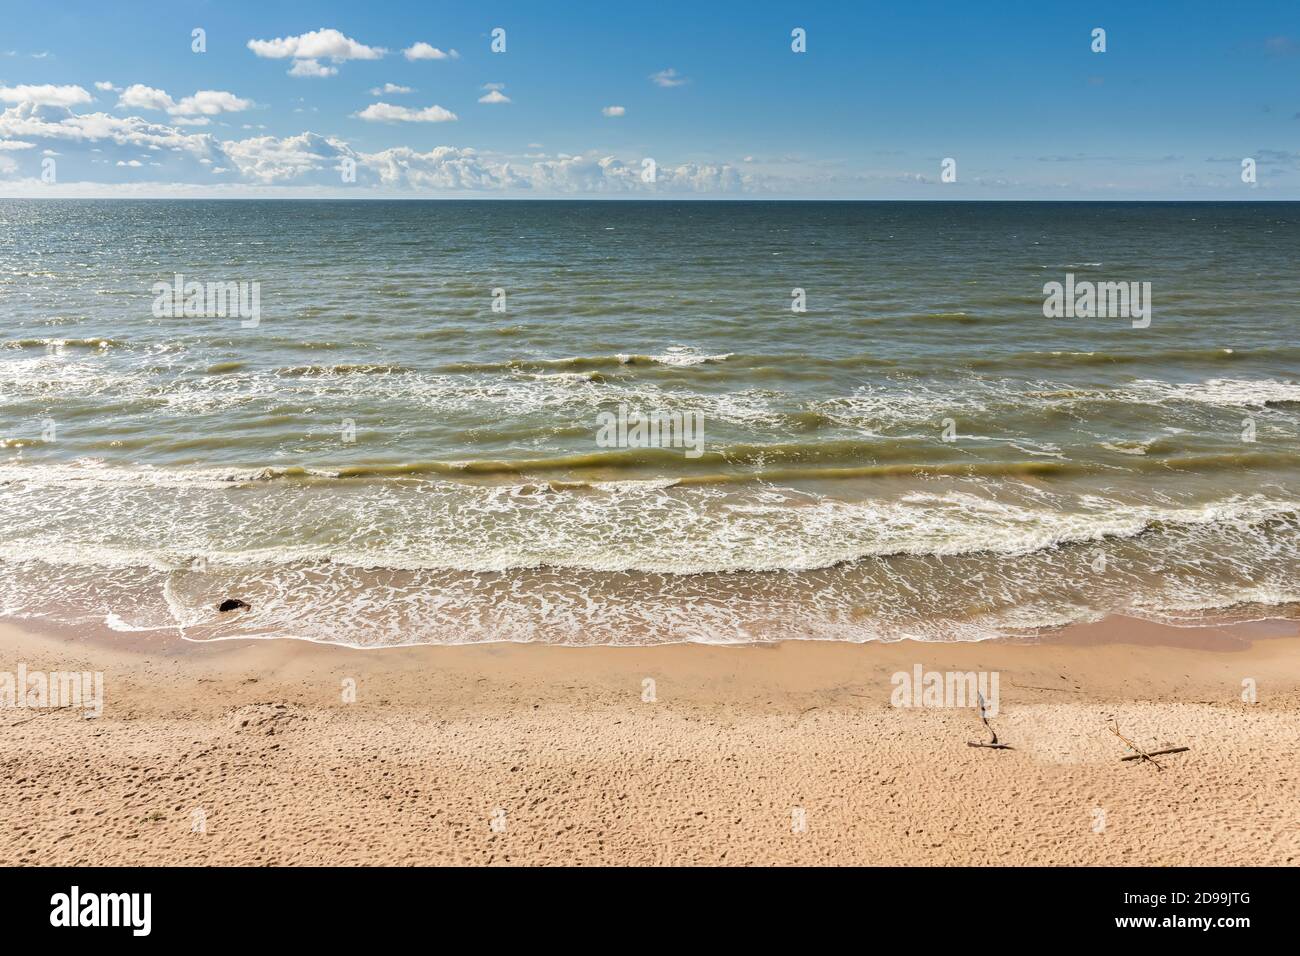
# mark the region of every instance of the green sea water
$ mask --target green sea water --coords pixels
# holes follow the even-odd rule
[[[691,641],[978,639],[1125,613],[1183,622],[1296,614],[1300,515],[1300,203],[358,202],[0,201],[0,613],[131,629],[171,629],[187,637],[288,636],[362,646],[514,640],[580,644]],[[1045,285],[1135,281],[1148,290],[1149,322],[1129,315],[1044,315]],[[620,415],[698,424],[693,445],[604,441],[601,425]],[[234,282],[258,310],[160,309],[160,287]],[[215,604],[233,595],[253,610],[220,616]]]

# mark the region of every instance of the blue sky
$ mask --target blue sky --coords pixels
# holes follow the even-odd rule
[[[1300,2],[1260,2],[1245,8],[1225,3],[677,3],[633,4],[266,2],[17,3],[0,0],[0,195],[536,196],[998,199],[1300,199]],[[806,29],[807,53],[791,51],[791,30]],[[1241,162],[1255,160],[1257,182],[1242,182]],[[955,159],[956,181],[941,181],[943,159]],[[493,29],[505,30],[505,52],[491,52]],[[192,52],[194,28],[205,30],[206,52]],[[1093,29],[1105,29],[1106,52],[1093,52]],[[653,183],[643,177],[647,157],[656,163]]]

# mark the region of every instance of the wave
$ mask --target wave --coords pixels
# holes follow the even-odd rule
[[[222,375],[242,371],[246,368],[246,363],[241,361],[226,361],[209,365],[206,370],[206,374],[213,375]]]
[[[1175,526],[1240,525],[1293,517],[1298,502],[1279,486],[1278,494],[1231,497],[1196,503],[1171,500],[1153,505],[1050,486],[1029,476],[985,478],[961,474],[883,484],[874,492],[859,486],[795,486],[774,480],[739,482],[711,474],[622,480],[609,468],[577,480],[534,480],[512,473],[508,481],[487,484],[426,477],[418,481],[354,481],[269,471],[235,474],[212,471],[178,482],[175,474],[136,473],[136,484],[67,479],[65,469],[41,482],[14,482],[0,498],[0,521],[7,529],[0,556],[62,555],[68,563],[96,559],[118,564],[185,561],[195,557],[238,564],[317,560],[371,567],[443,567],[476,572],[547,566],[688,573],[809,569],[886,554],[1024,553],[1071,543],[1130,537]],[[1140,484],[1131,493],[1160,501],[1158,493]]]
[[[1126,457],[1120,461],[1067,459],[1058,451],[1022,449],[1042,457],[1031,460],[955,458],[921,439],[911,442],[830,441],[780,444],[734,444],[686,459],[683,449],[661,448],[616,449],[533,458],[371,463],[331,467],[285,466],[192,469],[120,468],[87,462],[67,465],[0,464],[0,485],[19,484],[54,486],[67,483],[119,485],[218,487],[270,482],[307,483],[388,479],[524,477],[567,474],[627,472],[634,477],[645,471],[655,471],[654,480],[667,479],[682,486],[893,477],[1035,477],[1100,475],[1118,469],[1137,474],[1169,472],[1209,473],[1250,468],[1282,468],[1295,465],[1295,455],[1280,451],[1240,451],[1217,453],[1157,453],[1171,445],[1166,439],[1102,442],[1097,446]],[[0,447],[23,448],[40,444],[39,439],[15,438]],[[601,481],[552,481],[555,487],[584,487]],[[1010,439],[1006,447],[1023,450]]]
[[[125,346],[122,341],[110,338],[76,338],[68,339],[53,337],[46,338],[30,338],[4,341],[0,343],[0,348],[11,349],[71,349],[104,350]]]
[[[863,353],[834,357],[792,353],[730,353],[713,354],[692,353],[655,355],[621,353],[552,359],[524,358],[485,362],[458,362],[437,366],[436,371],[450,373],[492,373],[522,371],[610,370],[631,366],[653,366],[690,367],[702,365],[726,365],[728,370],[783,369],[793,373],[818,370],[837,371],[856,369],[897,369],[901,372],[922,373],[927,366],[914,360],[909,362]],[[959,361],[962,367],[972,369],[1043,369],[1116,365],[1146,365],[1170,362],[1216,364],[1266,359],[1278,361],[1300,359],[1300,348],[1282,347],[1265,351],[1224,347],[1147,350],[1138,352],[1041,350],[996,354]]]
[[[415,369],[405,366],[393,364],[378,363],[376,364],[345,364],[298,366],[277,369],[275,374],[281,376],[306,378],[354,375],[379,375],[413,373]]]
[[[1138,352],[1088,351],[1034,351],[991,356],[973,359],[966,363],[968,367],[981,369],[1004,368],[1065,368],[1078,366],[1131,365],[1170,362],[1215,364],[1240,361],[1265,357],[1275,359],[1300,357],[1300,349],[1282,349],[1265,353],[1258,350],[1245,350],[1224,347],[1220,348],[1190,348],[1151,350]]]
[[[1300,592],[1295,575],[1297,511],[1264,516],[1252,502],[1243,500],[1210,508],[1136,510],[1056,530],[1031,549],[980,548],[972,531],[968,550],[896,549],[830,565],[732,569],[721,573],[540,563],[486,570],[421,564],[357,563],[347,555],[238,554],[197,560],[181,555],[145,566],[128,566],[125,553],[89,566],[52,556],[0,554],[0,613],[43,614],[132,630],[178,629],[189,640],[259,637],[291,637],[364,647],[494,641],[541,641],[564,644],[727,643],[776,640],[977,640],[1123,613],[1193,624],[1208,611],[1232,609],[1235,619],[1300,615]],[[249,600],[253,610],[239,615],[217,615],[215,605],[233,594]],[[948,523],[978,503],[949,500]]]
[[[1281,406],[1300,402],[1300,382],[1284,380],[1251,380],[1214,378],[1203,382],[1175,383],[1145,379],[1133,382],[1129,387],[1137,396],[1166,403],[1183,402],[1224,407],[1250,407]]]
[[[679,367],[722,363],[732,358],[733,353],[701,354],[691,352],[669,353],[660,355],[632,354],[620,353],[596,356],[578,356],[555,359],[514,359],[496,362],[458,362],[439,366],[437,371],[453,373],[485,373],[518,371],[535,372],[559,371],[610,370],[629,366],[652,365]]]

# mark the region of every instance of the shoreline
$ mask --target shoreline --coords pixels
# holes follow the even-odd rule
[[[988,637],[935,640],[921,638],[842,640],[821,638],[713,641],[683,639],[619,644],[600,643],[580,644],[535,639],[470,641],[459,643],[434,641],[358,644],[291,634],[230,635],[187,637],[182,631],[211,635],[219,623],[237,623],[239,611],[185,629],[177,625],[144,628],[132,627],[114,628],[106,622],[92,624],[42,616],[22,617],[0,616],[0,634],[9,629],[32,636],[73,643],[91,643],[109,651],[157,651],[166,647],[179,654],[186,648],[231,644],[288,643],[362,652],[390,652],[422,649],[490,647],[541,647],[572,650],[638,651],[672,647],[734,649],[816,645],[941,647],[971,645],[1013,646],[1141,644],[1173,647],[1230,650],[1240,649],[1257,640],[1300,635],[1300,604],[1291,602],[1273,607],[1277,614],[1262,613],[1264,605],[1254,605],[1254,616],[1238,618],[1243,608],[1231,607],[1207,610],[1201,620],[1186,619],[1176,622],[1111,613],[1098,620],[1015,629]]]
[[[1294,864],[1300,860],[1300,803],[1293,778],[1300,747],[1300,628],[1294,621],[1189,629],[1114,618],[1034,642],[839,644],[812,641],[746,646],[557,647],[529,644],[403,647],[376,654],[294,640],[189,641],[147,639],[110,647],[99,634],[55,636],[0,622],[0,669],[90,670],[104,673],[104,715],[90,720],[70,711],[0,710],[8,731],[0,817],[13,838],[0,852],[4,864],[708,864]],[[966,741],[987,739],[973,708],[891,707],[891,676],[918,666],[928,671],[998,672],[1001,701],[992,726],[1013,751],[970,748]],[[1191,746],[1191,751],[1160,759],[1164,769],[1119,760],[1127,751],[1105,728],[1107,714],[1144,747]],[[1246,678],[1256,681],[1257,703],[1240,699]],[[791,816],[801,809],[807,829],[797,833]]]

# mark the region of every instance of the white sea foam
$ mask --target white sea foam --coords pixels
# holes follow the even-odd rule
[[[1163,402],[1180,401],[1227,407],[1258,407],[1270,402],[1300,402],[1300,382],[1275,380],[1210,379],[1200,383],[1171,383],[1153,380],[1141,380],[1133,383],[1131,389],[1136,395]]]
[[[374,482],[341,489],[326,485],[268,486],[247,476],[205,472],[181,482],[175,473],[142,472],[123,483],[103,480],[112,469],[86,468],[89,477],[72,481],[61,467],[45,482],[14,482],[0,498],[0,516],[9,532],[0,545],[0,560],[38,557],[61,564],[174,569],[200,559],[230,567],[324,561],[357,567],[495,572],[531,566],[683,574],[737,571],[804,571],[880,555],[1024,554],[1063,545],[1136,536],[1153,525],[1253,524],[1297,511],[1300,502],[1283,494],[1238,495],[1202,502],[1137,503],[1085,495],[1042,496],[1042,490],[973,480],[944,482],[935,489],[857,500],[780,486],[679,485],[675,479],[599,482],[585,488],[557,490],[536,482],[486,486],[438,480],[423,481],[417,491]]]

